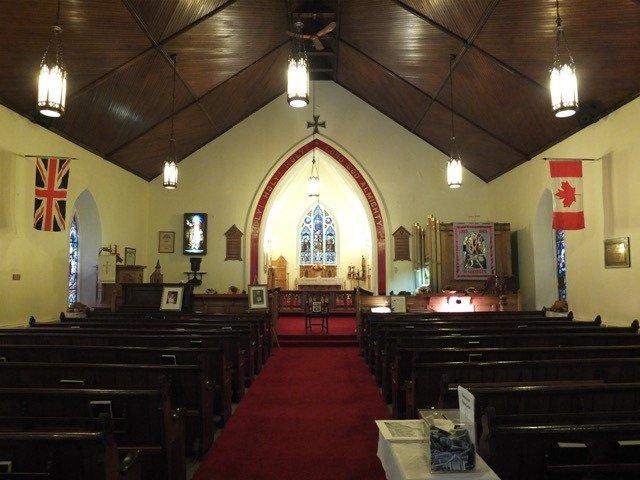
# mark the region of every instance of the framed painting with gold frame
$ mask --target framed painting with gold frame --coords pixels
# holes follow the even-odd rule
[[[619,238],[605,239],[604,242],[604,256],[605,268],[630,268],[630,254],[629,237],[617,237]]]

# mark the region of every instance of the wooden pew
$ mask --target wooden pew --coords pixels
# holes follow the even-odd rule
[[[638,329],[637,322],[628,327],[602,327],[598,324],[590,322],[573,322],[572,325],[546,326],[534,326],[524,325],[500,327],[484,326],[441,328],[407,326],[398,328],[391,328],[384,330],[376,341],[372,350],[371,363],[372,370],[379,385],[382,385],[383,357],[390,351],[390,359],[394,353],[390,343],[402,338],[414,338],[432,335],[466,335],[483,334],[488,335],[495,334],[504,336],[530,334],[594,333],[637,333]]]
[[[264,337],[258,326],[250,322],[218,319],[203,321],[187,320],[179,322],[148,320],[122,320],[114,321],[110,319],[97,321],[93,320],[89,321],[84,320],[80,321],[69,320],[59,323],[38,322],[34,319],[29,322],[30,327],[45,328],[53,328],[62,327],[90,329],[129,330],[146,331],[170,330],[176,332],[181,332],[185,331],[193,333],[212,331],[221,331],[236,332],[247,336],[241,347],[246,351],[245,363],[254,376],[259,374],[268,356],[268,347],[264,341]]]
[[[225,332],[213,335],[196,335],[182,332],[171,335],[162,335],[155,331],[151,331],[146,334],[129,334],[125,331],[116,333],[93,333],[80,329],[69,329],[54,333],[44,333],[43,329],[35,328],[33,329],[0,329],[0,345],[8,344],[17,345],[66,345],[89,346],[121,346],[162,348],[166,347],[189,348],[221,348],[226,352],[231,351],[232,368],[236,375],[235,385],[239,388],[248,381],[244,363],[245,351],[240,348],[237,333]],[[224,365],[215,362],[212,366],[213,371],[223,373]],[[244,389],[235,392],[240,398]]]
[[[135,453],[127,457],[127,462],[120,463],[117,447],[112,430],[105,429],[101,431],[32,431],[26,432],[0,431],[0,461],[11,461],[13,474],[2,475],[2,477],[19,479],[36,478],[75,480],[141,480],[139,464],[135,459]]]
[[[453,390],[449,387],[470,383],[521,382],[534,382],[565,380],[600,380],[619,383],[629,382],[634,383],[640,381],[640,358],[590,358],[586,359],[561,359],[521,361],[480,362],[476,363],[460,362],[414,364],[412,378],[405,386],[407,417],[415,418],[418,408],[429,408],[433,407],[452,408],[457,407],[457,395],[452,395]]]
[[[233,377],[231,364],[222,348],[215,348],[137,347],[62,345],[53,346],[47,345],[0,345],[0,361],[23,362],[41,362],[45,360],[54,363],[102,363],[119,364],[180,365],[197,365],[199,355],[206,355],[210,360],[212,367],[214,386],[215,390],[214,403],[215,407],[214,412],[222,417],[223,423],[227,421],[231,414],[232,390],[231,385]],[[244,384],[238,385],[244,392]]]
[[[224,326],[196,329],[189,329],[184,326],[169,329],[147,325],[139,327],[126,324],[115,326],[105,325],[95,328],[69,324],[45,324],[39,323],[34,320],[30,320],[30,326],[41,333],[77,333],[134,335],[136,336],[153,334],[173,339],[178,336],[189,335],[193,337],[192,346],[196,346],[197,336],[216,337],[227,337],[228,341],[232,342],[234,351],[234,363],[240,364],[240,356],[245,366],[245,383],[248,387],[259,370],[256,361],[257,356],[255,343],[250,338],[246,330],[241,327]],[[10,333],[30,330],[29,329],[0,329],[0,333]]]
[[[63,311],[60,315],[60,322],[73,321],[103,321],[118,322],[139,321],[168,322],[168,323],[183,322],[213,323],[218,322],[247,323],[257,326],[259,333],[259,338],[260,342],[264,347],[263,351],[264,357],[262,363],[265,363],[267,358],[271,355],[273,345],[271,332],[272,326],[272,318],[270,312],[222,313],[192,313],[188,314],[167,312],[104,312],[96,310],[89,310],[85,319],[67,319]]]
[[[113,421],[115,442],[123,460],[130,451],[140,452],[140,460],[143,477],[172,480],[186,480],[184,422],[180,411],[172,409],[167,384],[161,390],[128,390],[44,388],[0,388],[0,431],[32,431],[44,426],[48,429],[71,431],[97,424],[100,412],[110,411],[109,421]]]
[[[369,349],[370,363],[379,385],[381,385],[381,373],[384,368],[383,364],[385,355],[390,353],[389,358],[393,357],[392,345],[397,339],[426,336],[434,332],[445,334],[471,334],[478,333],[489,334],[494,333],[505,335],[512,333],[521,334],[525,332],[545,333],[551,331],[558,333],[572,332],[576,329],[583,333],[594,332],[602,332],[600,320],[595,320],[591,322],[525,322],[517,321],[500,322],[436,323],[391,325],[381,329],[377,333]],[[633,325],[629,327],[612,327],[616,329],[607,331],[637,332],[637,328]]]
[[[569,474],[577,459],[581,459],[583,468],[589,464],[599,465],[614,472],[617,464],[622,464],[622,472],[616,479],[635,479],[638,471],[637,465],[633,467],[625,459],[624,446],[627,442],[634,444],[640,440],[640,411],[622,412],[591,412],[585,413],[498,415],[490,408],[482,415],[483,433],[478,443],[478,451],[502,479],[535,480],[546,477],[547,463],[545,459],[553,458],[561,462],[557,469],[551,468],[552,474],[563,470]],[[637,445],[628,447],[632,452],[636,460],[640,452]],[[570,468],[563,469],[563,464]]]
[[[465,362],[516,360],[556,359],[569,358],[607,358],[640,356],[640,338],[638,338],[638,345],[586,346],[542,347],[529,346],[517,348],[439,348],[399,347],[389,365],[383,380],[383,393],[385,397],[394,407],[394,414],[402,415],[404,411],[397,411],[405,403],[402,395],[404,384],[411,376],[411,368],[414,363],[449,362]]]
[[[48,363],[0,362],[0,385],[6,388],[11,387],[31,386],[37,388],[55,388],[67,386],[78,388],[117,389],[156,389],[165,381],[169,381],[172,404],[175,408],[181,408],[184,414],[187,444],[196,451],[203,453],[211,446],[215,431],[213,382],[210,365],[206,356],[199,356],[199,365],[139,365],[71,363],[62,364]]]
[[[482,425],[480,421],[483,412],[491,408],[496,415],[555,414],[574,413],[631,411],[640,410],[640,383],[606,383],[600,380],[590,380],[592,381],[552,382],[545,384],[494,384],[490,383],[470,384],[462,385],[474,395],[476,426],[476,432],[479,437],[482,433]]]

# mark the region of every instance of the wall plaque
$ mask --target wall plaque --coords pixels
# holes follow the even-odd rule
[[[225,260],[242,260],[241,250],[242,248],[242,238],[243,234],[238,228],[235,224],[225,232],[226,242],[226,255]]]
[[[604,242],[604,250],[605,268],[630,268],[630,262],[629,237],[622,237],[618,238],[606,239]]]
[[[401,225],[392,235],[394,239],[394,261],[411,261],[410,252],[410,241],[411,233]]]

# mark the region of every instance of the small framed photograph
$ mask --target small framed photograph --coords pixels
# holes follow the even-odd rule
[[[252,310],[263,310],[268,309],[268,295],[267,284],[263,285],[248,285],[249,309]]]
[[[175,249],[175,231],[159,231],[158,248],[158,253],[174,253]]]
[[[406,313],[406,296],[391,296],[390,301],[391,311],[395,313]]]
[[[630,268],[630,250],[629,237],[621,237],[617,238],[607,239],[604,242],[604,254],[605,268]]]
[[[125,265],[128,266],[136,265],[136,250],[135,248],[125,247]]]
[[[163,288],[161,300],[160,310],[169,311],[181,311],[182,307],[184,288],[183,286],[165,286]]]
[[[313,301],[312,303],[312,307],[311,309],[312,313],[322,313],[323,309],[323,302],[319,301]]]

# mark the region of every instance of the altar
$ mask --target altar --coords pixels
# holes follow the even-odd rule
[[[316,291],[335,290],[343,290],[345,287],[345,280],[338,277],[300,277],[295,280],[295,289],[300,290],[312,290]]]

